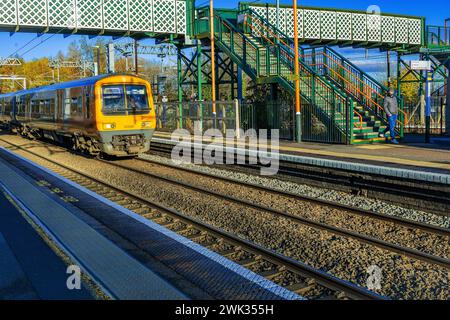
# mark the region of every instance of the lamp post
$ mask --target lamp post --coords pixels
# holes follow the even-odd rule
[[[93,48],[97,49],[97,68],[93,68],[95,69],[95,75],[99,75],[100,73],[100,46],[93,46]]]
[[[214,128],[216,127],[216,115],[217,117],[216,110],[216,89],[215,84],[216,86],[215,61],[215,53],[214,30],[214,15],[213,0],[210,0],[209,17],[210,15],[210,34],[211,56],[211,81],[212,103],[212,108]]]
[[[139,73],[138,60],[138,40],[136,39],[134,39],[134,58],[135,66],[135,70],[134,70],[136,75],[140,74]]]
[[[447,27],[448,27],[448,23],[450,20],[450,18],[446,18],[448,19],[445,19],[444,24],[445,43],[445,45],[449,45],[449,43],[450,43],[448,38],[450,33],[450,32]]]
[[[295,102],[296,132],[296,138],[297,142],[301,142],[302,137],[301,118],[300,92],[299,66],[299,54],[298,31],[297,7],[297,0],[293,0],[294,25],[294,49],[295,57],[294,61],[295,85]]]

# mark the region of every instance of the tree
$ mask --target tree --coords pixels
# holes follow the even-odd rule
[[[418,101],[419,97],[419,83],[416,78],[412,73],[411,73],[407,75],[406,76],[407,70],[403,70],[402,69],[401,74],[402,81],[416,81],[414,82],[409,82],[401,83],[401,94],[404,99],[405,103],[408,104],[416,103]],[[393,88],[397,88],[398,80],[399,79],[396,79],[392,81],[391,86]],[[387,86],[387,82],[385,82],[384,85]]]

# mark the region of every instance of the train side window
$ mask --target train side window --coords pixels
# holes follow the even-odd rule
[[[71,116],[71,100],[70,98],[66,98],[65,100],[64,98],[64,103],[63,118],[66,119],[70,118]]]
[[[78,105],[77,98],[73,97],[71,99],[71,103],[70,112],[71,116],[75,116],[77,113],[77,109]]]
[[[18,97],[17,99],[16,97],[16,105],[17,115],[20,116],[25,116],[25,105],[21,102],[23,102],[23,98],[22,97]]]
[[[85,118],[88,119],[90,118],[91,106],[91,98],[89,93],[88,92],[85,96],[85,101],[86,109]]]
[[[81,97],[74,97],[72,98],[71,99],[71,103],[70,112],[71,116],[80,116],[82,113],[82,101]]]
[[[34,118],[39,118],[39,114],[40,112],[39,108],[40,102],[39,100],[32,100],[31,103],[31,117]]]
[[[47,119],[49,114],[49,101],[48,99],[46,100],[42,100],[41,102],[41,106],[40,110],[41,118]]]
[[[54,119],[55,117],[55,112],[56,112],[55,108],[56,104],[55,103],[55,99],[49,99],[48,102],[48,111],[47,115],[48,119]]]
[[[5,115],[10,115],[12,111],[12,99],[10,100],[5,101]]]
[[[40,100],[39,103],[39,118],[44,118],[45,116],[45,100]]]
[[[85,100],[85,117],[86,119],[90,119],[92,115],[94,109],[92,109],[94,106],[94,102],[95,100],[93,94],[93,87],[91,86],[87,86],[83,88],[83,92]]]
[[[77,114],[80,116],[82,116],[83,110],[83,101],[82,96],[79,96],[77,99]]]

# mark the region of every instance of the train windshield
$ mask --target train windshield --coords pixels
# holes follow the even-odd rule
[[[144,114],[149,112],[148,100],[146,87],[143,85],[115,85],[111,86],[103,86],[103,107],[102,112],[106,115],[123,115]]]

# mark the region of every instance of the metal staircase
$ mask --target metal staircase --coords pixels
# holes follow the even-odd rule
[[[354,125],[351,143],[355,144],[364,143],[385,142],[386,138],[380,138],[379,133],[385,129],[387,125],[387,118],[382,107],[384,97],[388,89],[352,63],[347,59],[331,48],[325,46],[318,48],[312,48],[308,49],[300,48],[300,63],[309,66],[314,72],[327,80],[341,91],[341,93],[357,103],[353,111],[354,115],[353,119]],[[293,54],[293,40],[284,34],[257,13],[251,9],[246,9],[241,13],[245,15],[245,20],[244,29],[251,34],[254,42],[260,42],[275,45],[279,45],[287,49]],[[400,113],[396,129],[398,137],[402,137],[405,117],[403,110],[403,101],[399,98]]]
[[[328,46],[313,48],[301,49],[300,57],[318,72],[324,76],[354,99],[358,105],[357,110],[363,115],[364,123],[364,127],[358,130],[358,135],[355,139],[354,143],[364,143],[383,142],[387,139],[378,137],[379,133],[383,131],[387,125],[387,117],[383,108],[383,101],[388,89],[388,88],[374,79],[346,58]],[[399,108],[399,115],[396,128],[397,138],[403,137],[403,131],[405,123],[406,114],[403,110],[403,99],[397,97]]]
[[[309,140],[340,143],[351,143],[354,139],[354,128],[362,128],[364,118],[355,108],[356,104],[351,98],[305,63],[299,60],[300,72],[300,81],[303,116],[303,140]],[[238,27],[226,19],[216,14],[214,18],[216,43],[220,50],[226,53],[236,63],[254,80],[258,83],[277,83],[293,95],[295,91],[294,84],[294,54],[290,48],[278,43],[271,42],[269,37],[264,37],[260,34],[245,32],[245,27]],[[320,125],[311,125],[318,122]]]

